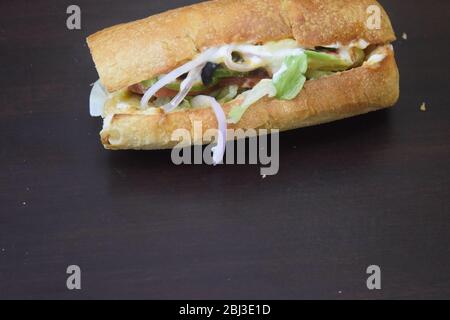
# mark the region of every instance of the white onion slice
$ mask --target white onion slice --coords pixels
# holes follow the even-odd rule
[[[208,62],[213,55],[217,52],[217,48],[211,48],[202,53],[195,59],[179,67],[163,77],[156,83],[145,93],[141,101],[141,107],[144,108],[148,107],[148,103],[153,96],[161,89],[165,86],[176,81],[181,75],[188,73],[193,69],[199,66]]]
[[[236,51],[236,47],[234,46],[229,46],[227,49],[225,54],[223,58],[224,62],[228,69],[235,71],[242,72],[249,72],[255,70],[258,66],[258,64],[262,64],[263,60],[260,58],[255,56],[254,59],[256,60],[254,64],[237,63],[233,61],[232,53]],[[243,51],[238,51],[240,53]],[[244,59],[245,61],[245,56]]]
[[[247,45],[237,45],[239,46],[235,46],[233,51],[238,52],[243,54],[247,54],[266,58],[270,58],[273,54],[269,52],[265,46]]]
[[[99,117],[103,115],[103,112],[104,106],[109,96],[109,94],[105,88],[103,86],[100,81],[101,80],[97,80],[94,84],[91,90],[90,97],[90,115],[93,117]]]
[[[214,165],[220,164],[223,160],[224,155],[226,146],[227,126],[227,122],[225,113],[220,105],[215,98],[209,96],[201,95],[195,97],[192,101],[192,105],[199,105],[203,106],[210,105],[214,111],[218,124],[218,138],[217,145],[212,148],[213,154],[213,161]]]
[[[181,83],[179,93],[173,98],[171,102],[163,107],[163,110],[167,113],[172,111],[176,109],[182,102],[188,94],[196,82],[201,81],[201,74],[203,67],[204,69],[205,64],[201,64],[201,65],[191,70],[188,74],[185,80]]]

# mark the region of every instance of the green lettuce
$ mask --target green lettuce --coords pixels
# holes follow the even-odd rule
[[[246,111],[252,105],[261,99],[266,96],[273,97],[278,93],[271,79],[264,79],[259,82],[253,89],[242,93],[243,102],[239,105],[234,106],[231,110],[228,116],[228,122],[235,124],[239,122]]]
[[[282,100],[291,100],[295,98],[299,93],[305,84],[306,78],[304,75],[308,68],[308,64],[307,57],[304,53],[300,55],[286,57],[280,70],[274,75],[273,80],[274,85],[277,91],[276,98]]]
[[[228,86],[218,91],[216,98],[219,103],[222,104],[226,103],[234,99],[238,94],[239,86],[235,85],[230,85],[232,86]]]

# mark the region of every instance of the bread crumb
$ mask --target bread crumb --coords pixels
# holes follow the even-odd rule
[[[264,179],[268,176],[264,175],[263,174],[262,179]]]
[[[420,111],[425,112],[427,111],[427,107],[425,101],[420,107]]]
[[[406,40],[408,39],[408,35],[405,33],[403,33],[402,37],[405,41]]]

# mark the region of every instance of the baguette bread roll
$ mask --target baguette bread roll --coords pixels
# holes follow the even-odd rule
[[[170,71],[191,59],[206,48],[233,43],[250,43],[255,44],[270,41],[294,38],[300,46],[307,48],[330,45],[338,42],[346,44],[354,40],[363,39],[372,44],[386,44],[396,39],[389,18],[381,6],[374,0],[215,0],[173,10],[141,20],[112,27],[90,36],[87,40],[102,83],[110,93]],[[377,5],[381,11],[381,29],[369,30],[366,25],[369,17],[367,10],[371,5]]]
[[[391,45],[377,47],[372,55],[385,55],[384,59],[374,63],[370,63],[370,58],[360,67],[319,79],[307,81],[304,88],[295,100],[287,101],[266,98],[252,105],[237,125],[229,125],[234,129],[278,129],[283,131],[325,123],[374,111],[394,105],[399,96],[399,74]],[[178,129],[185,129],[189,131],[194,144],[208,143],[207,141],[195,140],[194,129],[194,121],[201,121],[203,131],[217,128],[217,121],[211,108],[181,110],[166,114],[161,111],[153,114],[137,110],[125,112],[112,108],[107,108],[105,126],[101,134],[101,139],[105,148],[114,150],[125,149],[147,150],[172,148],[179,143],[171,139],[173,132]],[[227,114],[235,103],[239,101],[233,101],[223,106]]]

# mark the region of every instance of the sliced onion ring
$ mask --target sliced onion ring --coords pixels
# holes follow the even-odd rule
[[[191,70],[185,80],[181,84],[179,93],[173,98],[171,102],[163,107],[163,109],[166,113],[170,112],[174,110],[181,104],[192,88],[197,81],[201,80],[201,73],[203,68],[206,64],[201,64],[201,65]]]
[[[240,72],[248,72],[252,71],[256,69],[255,65],[251,65],[243,63],[237,63],[233,61],[232,53],[236,51],[236,47],[234,46],[229,46],[226,51],[224,58],[224,62],[228,69]],[[260,59],[262,61],[260,58],[255,56],[256,59]],[[240,52],[242,51],[237,51]]]
[[[188,73],[193,69],[203,64],[207,63],[212,56],[217,52],[217,48],[211,48],[202,53],[195,59],[179,67],[163,77],[148,90],[144,95],[141,100],[141,108],[145,108],[148,107],[148,103],[153,96],[161,89],[167,85],[176,81],[181,75]]]
[[[195,97],[192,101],[193,105],[199,105],[203,106],[210,105],[214,111],[218,124],[218,138],[217,145],[212,148],[213,154],[213,164],[216,165],[222,163],[226,147],[227,129],[227,122],[225,113],[220,105],[215,98],[208,96],[200,95]]]

